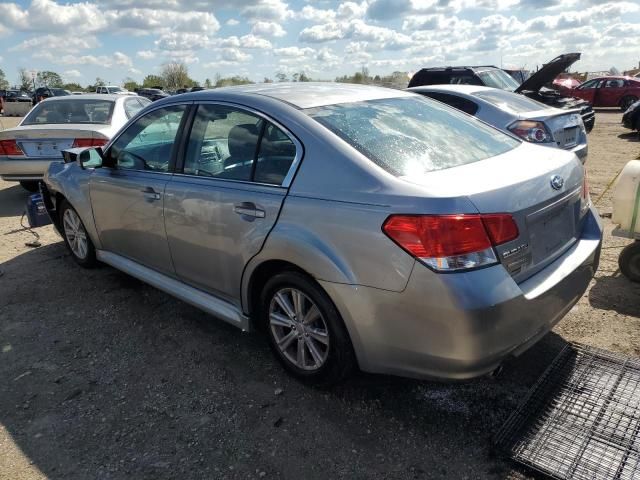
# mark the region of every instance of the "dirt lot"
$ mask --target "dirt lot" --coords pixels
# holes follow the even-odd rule
[[[491,438],[565,341],[575,341],[640,356],[640,287],[631,284],[617,272],[617,255],[625,240],[610,237],[611,220],[604,218],[607,231],[600,269],[587,294],[553,332],[522,357],[509,361],[498,380],[482,379],[470,383],[450,385],[363,374],[330,391],[314,390],[291,380],[273,360],[264,340],[257,334],[245,334],[109,267],[86,271],[75,265],[51,227],[39,229],[42,247],[34,249],[24,245],[34,237],[20,228],[20,215],[27,195],[19,186],[0,182],[0,341],[0,479],[261,478],[313,479],[432,478],[528,478],[491,452]],[[621,128],[618,111],[601,111],[590,139],[589,167],[592,197],[594,201],[624,163],[640,155],[640,142]],[[601,214],[611,213],[611,197],[608,193],[599,202]]]

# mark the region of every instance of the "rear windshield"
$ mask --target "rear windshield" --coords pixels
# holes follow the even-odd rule
[[[474,92],[473,95],[490,103],[501,109],[508,110],[518,113],[530,112],[549,108],[548,106],[522,95],[501,90],[487,90],[483,91]]]
[[[481,79],[484,85],[489,87],[498,88],[504,90],[513,91],[520,86],[509,74],[502,70],[496,69],[490,69],[492,70],[478,71],[476,73]]]
[[[107,87],[107,91],[110,93],[115,93],[124,92],[125,90],[119,87]]]
[[[439,102],[416,96],[408,98],[394,98],[325,106],[305,110],[310,116],[349,143],[379,166],[395,176],[416,177],[428,172],[450,168],[482,160],[511,150],[519,145],[519,141],[483,123]]]
[[[27,116],[21,125],[50,124],[65,124],[69,123],[82,124],[110,124],[114,106],[114,101],[102,100],[91,100],[72,97],[67,100],[44,101],[38,104]]]

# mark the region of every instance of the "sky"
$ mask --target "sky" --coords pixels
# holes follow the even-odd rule
[[[310,78],[327,80],[365,68],[372,74],[388,74],[394,71],[413,72],[425,66],[494,64],[500,66],[533,69],[562,53],[582,51],[582,59],[572,67],[579,71],[637,68],[640,61],[640,1],[574,0],[368,0],[356,1],[302,0],[108,0],[93,1],[21,0],[16,3],[0,0],[0,66],[11,83],[17,81],[18,68],[57,71],[66,82],[92,84],[98,76],[111,84],[120,85],[127,76],[140,82],[146,74],[158,74],[163,63],[174,60],[184,61],[188,65],[190,76],[201,83],[208,77],[242,75],[256,81],[282,73],[305,72]]]

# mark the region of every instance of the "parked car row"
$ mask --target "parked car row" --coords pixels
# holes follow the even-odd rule
[[[340,381],[355,369],[425,378],[466,379],[494,371],[508,356],[520,354],[551,329],[583,294],[598,264],[603,229],[589,198],[584,168],[571,145],[573,131],[556,138],[555,112],[505,108],[511,97],[486,98],[488,90],[477,87],[458,90],[460,97],[478,103],[477,118],[423,94],[443,93],[434,88],[420,93],[356,85],[324,83],[281,83],[222,88],[164,98],[127,113],[127,102],[141,101],[142,97],[99,95],[47,99],[34,109],[19,128],[0,133],[0,167],[5,174],[10,164],[48,166],[41,186],[47,210],[77,263],[87,268],[103,261],[245,330],[263,330],[277,359],[298,379],[324,384]],[[550,134],[558,148],[541,147],[537,136]],[[497,129],[482,120],[487,114],[501,120]],[[561,110],[562,114],[571,117],[581,134],[579,115]],[[69,111],[61,117],[54,113],[65,103]],[[51,161],[63,149],[65,163]],[[523,125],[513,122],[540,122],[538,126]],[[87,102],[80,110],[73,101]]]

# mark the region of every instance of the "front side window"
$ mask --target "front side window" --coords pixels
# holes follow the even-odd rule
[[[109,163],[121,169],[139,170],[157,172],[168,172],[173,149],[183,116],[187,107],[183,105],[177,105],[163,108],[150,112],[137,120],[114,142],[108,153]]]
[[[595,89],[601,81],[599,79],[595,79],[586,82],[582,84],[577,88],[585,90],[588,89]]]
[[[289,137],[274,125],[262,118],[249,112],[232,107],[221,105],[200,105],[194,121],[187,149],[183,174],[281,185],[286,176],[296,155],[296,147]]]
[[[504,153],[517,147],[521,142],[475,119],[439,103],[419,96],[412,96],[332,105],[307,109],[306,113],[358,150],[379,166],[395,176],[418,177],[432,171],[445,169],[478,161]]]
[[[54,124],[80,123],[85,124],[110,124],[114,106],[114,102],[110,100],[88,100],[80,98],[72,98],[68,99],[51,101],[44,101],[38,104],[27,116],[21,125]]]

